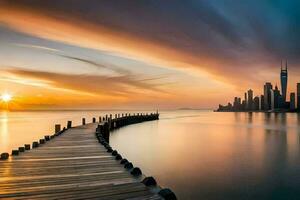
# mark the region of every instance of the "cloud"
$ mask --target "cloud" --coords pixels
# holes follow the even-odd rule
[[[133,75],[106,76],[96,75],[72,75],[55,73],[39,71],[34,71],[26,69],[16,68],[10,67],[2,70],[2,75],[0,79],[26,85],[34,86],[52,90],[59,90],[64,92],[68,92],[83,95],[102,96],[106,96],[128,98],[132,95],[136,95],[143,94],[148,91],[149,95],[145,95],[147,96],[155,94],[168,93],[159,87],[166,83],[151,83],[150,80],[159,80],[164,77],[154,77],[146,79],[141,79]]]
[[[98,63],[88,59],[85,59],[77,57],[60,54],[56,54],[62,57],[77,61],[88,64],[94,66],[98,68],[106,69],[110,70],[119,74],[133,74],[130,71],[125,69],[111,64],[105,63],[106,64],[100,63]]]
[[[31,48],[33,49],[44,50],[52,52],[63,52],[60,50],[56,49],[43,46],[28,44],[16,43],[12,43],[12,45],[20,47]]]
[[[86,47],[116,52],[120,55],[156,65],[168,67],[175,67],[183,71],[196,69],[197,73],[204,74],[208,72],[215,78],[232,82],[236,79],[225,77],[235,71],[240,71],[240,76],[249,74],[249,69],[241,67],[241,65],[255,67],[257,68],[258,57],[254,58],[245,57],[246,52],[242,45],[243,41],[239,34],[234,29],[234,23],[223,16],[210,4],[197,4],[196,8],[190,3],[184,6],[177,2],[171,4],[161,3],[157,5],[150,0],[150,4],[140,3],[118,2],[116,7],[113,3],[92,1],[87,4],[80,1],[74,1],[71,6],[65,0],[53,4],[44,0],[42,5],[37,1],[30,1],[30,7],[26,6],[27,1],[15,1],[17,4],[9,4],[1,10],[0,19],[10,26],[18,30],[40,37]],[[44,24],[49,24],[45,28]]]

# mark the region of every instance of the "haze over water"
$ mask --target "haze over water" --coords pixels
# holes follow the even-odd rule
[[[111,145],[136,166],[140,167],[144,174],[155,177],[160,185],[164,187],[170,187],[180,199],[294,199],[298,199],[300,193],[298,189],[300,185],[300,137],[299,133],[300,115],[293,113],[280,113],[276,114],[254,113],[215,113],[211,111],[180,111],[161,111],[160,120],[128,126],[115,131],[111,135]],[[106,113],[116,113],[107,111],[54,111],[50,112],[3,112],[0,116],[0,152],[9,151],[14,148],[41,138],[53,133],[55,122],[65,125],[67,120],[73,120],[74,125],[80,125],[82,117],[87,117],[87,122],[91,122],[92,117],[97,117]]]

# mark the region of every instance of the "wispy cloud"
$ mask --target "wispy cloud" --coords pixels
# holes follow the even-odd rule
[[[160,85],[165,83],[152,83],[146,80],[140,81],[136,76],[132,75],[107,76],[95,75],[71,75],[47,72],[39,71],[34,71],[26,69],[16,68],[11,67],[4,70],[2,70],[2,75],[0,79],[13,82],[20,84],[42,87],[46,89],[58,89],[64,91],[68,91],[72,93],[76,92],[82,95],[91,95],[98,96],[96,95],[104,96],[102,95],[111,96],[121,96],[128,99],[131,95],[138,95],[142,91],[149,91],[152,93],[165,93],[165,91],[159,88]],[[161,79],[160,77],[155,80]]]
[[[130,74],[132,73],[128,70],[111,64],[105,63],[106,64],[100,63],[98,63],[94,61],[82,58],[71,56],[60,54],[56,54],[62,57],[77,61],[94,66],[94,67],[106,69],[110,70],[119,74]]]
[[[53,52],[64,52],[58,49],[51,48],[43,46],[29,44],[17,43],[12,43],[12,45],[20,47],[30,48],[35,49],[48,51]]]

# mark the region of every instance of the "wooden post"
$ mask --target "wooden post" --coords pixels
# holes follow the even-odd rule
[[[25,149],[26,150],[30,150],[30,144],[26,144],[24,145]]]
[[[40,144],[44,144],[45,143],[45,139],[40,139],[39,142]]]
[[[103,129],[103,133],[102,133],[105,140],[109,143],[109,125],[107,121],[106,123],[104,123]]]
[[[19,149],[19,152],[24,152],[25,150],[25,148],[23,147],[19,147],[18,151]]]
[[[55,127],[55,133],[57,133],[61,131],[61,125],[60,124],[56,124]]]
[[[35,142],[32,143],[32,148],[37,148],[39,145],[39,143],[35,141]]]
[[[7,153],[2,153],[1,156],[1,160],[7,160],[9,158],[9,154]]]
[[[67,128],[71,128],[72,126],[72,121],[68,121],[67,124]]]

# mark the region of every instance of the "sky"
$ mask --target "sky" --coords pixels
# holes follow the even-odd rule
[[[225,104],[236,96],[243,96],[244,91],[253,88],[255,96],[263,93],[263,84],[268,81],[280,85],[279,73],[281,60],[288,60],[289,72],[288,92],[293,92],[300,77],[300,70],[298,66],[300,62],[300,2],[296,0],[265,0],[259,1],[245,0],[241,1],[231,0],[166,0],[162,1],[152,0],[102,0],[0,0],[0,92],[13,94],[9,107],[13,110],[41,109],[168,109],[185,107],[200,108],[216,108],[219,103]]]

